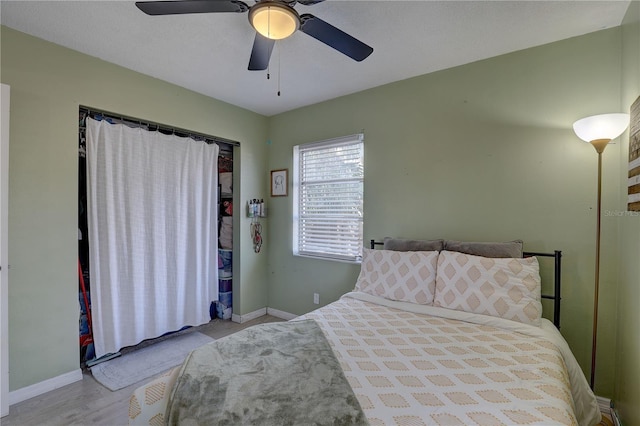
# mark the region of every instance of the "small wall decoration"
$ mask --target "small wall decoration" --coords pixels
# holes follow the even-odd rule
[[[631,106],[630,116],[629,145],[628,187],[628,211],[640,211],[640,96]]]
[[[271,197],[288,196],[288,169],[282,169],[278,170],[271,170]]]

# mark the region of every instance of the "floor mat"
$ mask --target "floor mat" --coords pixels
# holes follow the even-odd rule
[[[152,377],[162,372],[181,364],[191,351],[203,345],[214,341],[214,339],[204,334],[197,332],[193,332],[178,335],[125,354],[120,357],[98,364],[89,369],[95,379],[110,390],[115,391]]]

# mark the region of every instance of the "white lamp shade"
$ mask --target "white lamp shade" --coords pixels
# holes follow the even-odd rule
[[[283,39],[292,35],[299,27],[299,18],[296,11],[290,7],[280,3],[269,1],[265,1],[254,6],[249,13],[249,19],[251,24],[258,33],[267,38],[275,40]]]
[[[625,131],[629,124],[629,115],[624,113],[611,113],[592,116],[581,119],[577,121],[573,124],[573,128],[577,136],[581,139],[587,142],[604,139],[611,140],[615,139]]]

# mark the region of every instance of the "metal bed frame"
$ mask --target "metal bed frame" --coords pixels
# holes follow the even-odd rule
[[[557,250],[552,253],[534,252],[523,252],[523,257],[549,257],[554,258],[554,290],[552,295],[546,294],[542,294],[541,297],[545,299],[549,299],[553,300],[553,305],[554,309],[553,316],[553,324],[560,330],[560,315],[561,293],[561,264],[562,252]],[[370,242],[370,248],[374,250],[376,245],[382,245],[385,243],[378,241],[372,239]]]

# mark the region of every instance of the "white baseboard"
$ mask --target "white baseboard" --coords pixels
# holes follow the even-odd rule
[[[283,311],[272,308],[267,308],[267,314],[278,318],[286,320],[290,320],[296,318],[298,315],[293,314]]]
[[[256,318],[258,318],[267,314],[267,308],[265,307],[249,313],[244,315],[242,315],[232,314],[232,321],[238,323],[244,323],[252,320]]]
[[[266,315],[270,315],[281,319],[288,320],[295,319],[298,315],[293,314],[283,311],[272,308],[265,307],[267,308],[262,308],[244,315],[232,314],[231,321],[238,323],[244,323],[260,317]]]
[[[82,369],[78,369],[43,381],[14,391],[9,392],[8,396],[9,404],[12,405],[40,395],[75,382],[83,380]]]

